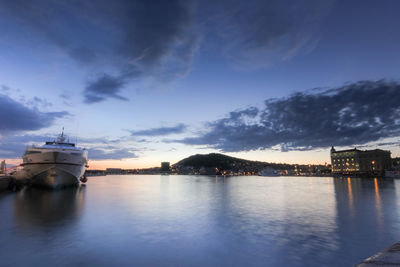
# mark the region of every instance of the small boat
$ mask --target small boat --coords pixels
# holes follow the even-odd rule
[[[29,180],[31,185],[52,188],[54,189],[69,186],[78,185],[79,181],[83,182],[87,181],[84,175],[88,160],[88,151],[82,148],[76,147],[74,143],[66,142],[66,138],[63,131],[60,136],[58,136],[57,140],[48,142],[41,146],[33,146],[27,147],[23,159],[23,171]]]

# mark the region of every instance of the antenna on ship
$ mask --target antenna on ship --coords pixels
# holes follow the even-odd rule
[[[62,131],[61,135],[57,138],[57,142],[61,143],[65,141],[64,132],[64,127],[62,127]]]
[[[79,118],[76,122],[76,138],[75,145],[78,146],[78,140],[79,126]]]

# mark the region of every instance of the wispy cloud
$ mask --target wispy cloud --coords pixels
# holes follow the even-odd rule
[[[267,67],[289,59],[301,52],[309,51],[315,44],[318,39],[318,33],[321,23],[329,13],[333,6],[335,0],[309,0],[301,1],[291,0],[253,1],[230,0],[224,1],[211,2],[214,4],[203,6],[203,11],[208,19],[206,23],[208,31],[214,33],[222,39],[219,45],[227,59],[237,68],[246,70]]]
[[[137,147],[133,148],[125,143],[116,145],[110,145],[111,142],[106,138],[79,138],[79,146],[82,146],[88,149],[90,160],[118,160],[130,158],[138,158],[137,152],[139,151]],[[48,133],[39,135],[35,134],[7,135],[0,138],[0,158],[21,158],[25,150],[25,147],[32,144],[41,145],[45,142],[54,139],[57,135]]]
[[[170,81],[185,76],[189,71],[194,57],[203,43],[208,47],[215,47],[233,65],[241,69],[262,68],[293,57],[302,51],[306,51],[316,43],[319,26],[332,7],[333,0],[305,0],[300,3],[296,0],[245,1],[235,0],[212,1],[180,0],[159,1],[121,0],[76,1],[72,0],[59,1],[55,0],[1,1],[0,12],[5,21],[20,32],[26,31],[31,37],[57,47],[79,64],[85,65],[94,79],[88,79],[82,93],[86,103],[97,103],[110,98],[126,100],[121,94],[132,83],[143,81]]]
[[[281,151],[298,150],[308,150],[328,147],[332,145],[347,146],[358,144],[363,144],[384,138],[400,136],[400,120],[398,116],[400,109],[400,84],[396,82],[380,81],[362,81],[341,87],[321,91],[317,93],[296,93],[286,98],[266,100],[264,108],[260,109],[253,107],[243,110],[232,112],[225,118],[208,123],[205,131],[197,136],[171,141],[192,145],[204,145],[224,151],[246,151],[260,149],[268,149],[277,145],[281,146]]]
[[[142,130],[134,131],[130,131],[131,135],[134,136],[144,136],[151,137],[158,136],[162,136],[174,134],[179,134],[185,132],[185,131],[187,127],[185,124],[177,124],[177,125],[169,127],[164,127],[154,128]]]
[[[56,46],[80,64],[84,64],[91,67],[95,72],[100,69],[100,73],[107,73],[89,81],[83,92],[86,103],[93,103],[102,101],[110,97],[125,100],[118,94],[123,86],[130,80],[145,77],[152,77],[168,73],[170,77],[174,77],[180,73],[185,73],[189,67],[193,53],[197,46],[196,35],[191,33],[191,29],[193,17],[192,10],[192,1],[173,0],[167,1],[149,0],[145,1],[117,0],[113,1],[101,0],[93,2],[68,0],[64,1],[50,0],[34,0],[30,1],[17,0],[13,1],[1,1],[0,12],[6,16],[9,22],[14,22],[19,27],[24,27],[29,33]],[[117,74],[110,75],[110,69]]]
[[[89,157],[92,160],[118,160],[130,158],[138,158],[138,157],[135,153],[128,149],[122,148],[124,149],[115,149],[107,151],[108,150],[96,149],[88,149]]]

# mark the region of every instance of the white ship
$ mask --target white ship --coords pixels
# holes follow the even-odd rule
[[[33,146],[27,147],[24,155],[22,164],[24,173],[30,181],[31,185],[41,186],[51,188],[58,188],[68,186],[78,185],[79,181],[86,182],[86,178],[84,175],[88,160],[88,153],[86,149],[76,147],[74,143],[67,142],[63,132],[55,141],[47,142],[42,146]]]

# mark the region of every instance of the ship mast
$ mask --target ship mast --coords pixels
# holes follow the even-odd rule
[[[58,138],[57,141],[58,143],[62,143],[65,142],[64,131],[64,126],[62,129],[62,133],[61,134]]]

